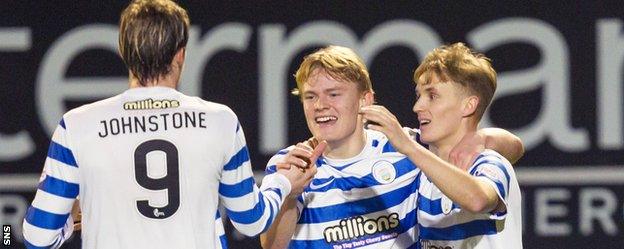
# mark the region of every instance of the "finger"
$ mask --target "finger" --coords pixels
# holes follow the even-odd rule
[[[300,174],[302,174],[300,169],[296,167],[291,167],[291,168],[287,170],[285,169],[281,169],[277,171],[277,172],[286,176],[290,178],[291,176],[294,177],[299,178],[300,176]]]
[[[309,158],[307,157],[302,157],[293,156],[289,157],[285,157],[283,162],[286,163],[291,164],[291,166],[295,166],[301,168],[307,168],[309,163],[308,162]]]
[[[72,207],[72,212],[71,210],[72,215],[76,215],[79,211],[80,213],[80,208],[79,201],[80,200],[76,199],[73,204]]]
[[[378,109],[381,114],[391,120],[396,120],[396,116],[391,112],[384,106],[378,106]]]
[[[324,139],[323,141],[320,141],[316,147],[315,147],[311,157],[310,156],[311,164],[315,164],[318,158],[322,155],[326,148],[328,144],[327,143]]]
[[[317,159],[322,153],[326,147],[327,143],[325,142],[318,142],[318,140],[314,138],[312,138],[304,142],[306,147],[317,149],[309,151],[309,154],[302,154],[301,156],[297,156],[305,162],[304,167],[307,168],[311,166]],[[319,144],[322,144],[320,148],[319,149]],[[315,156],[314,153],[318,153]]]
[[[456,165],[462,169],[466,169],[468,161],[470,160],[470,155],[466,153],[458,153],[456,160],[459,163]]]
[[[370,130],[378,131],[384,133],[383,128],[381,125],[374,123],[367,123],[365,128],[369,129]]]
[[[461,163],[458,159],[457,153],[455,151],[451,151],[449,154],[449,160],[451,164],[458,166],[460,166],[460,162]]]
[[[299,146],[290,151],[288,157],[290,161],[290,162],[295,164],[299,167],[307,167],[310,162],[310,158],[312,155],[312,149],[302,143],[301,143],[296,146]],[[296,160],[292,158],[294,158],[299,158]]]
[[[290,155],[294,155],[298,157],[310,157],[312,153],[313,149],[310,148],[306,145],[302,143],[300,143],[290,151],[289,152]]]
[[[298,157],[296,161],[297,162],[293,164],[299,168],[304,169],[305,169],[309,167],[311,163],[310,157]]]
[[[371,110],[364,111],[360,113],[364,119],[364,123],[368,126],[368,125],[372,124],[380,126],[384,126],[386,119],[382,114],[374,110],[370,109]]]
[[[306,182],[305,184],[307,185],[314,177],[317,172],[317,167],[316,163],[311,163],[304,173],[304,178]],[[321,141],[320,146],[326,147],[326,142],[322,142]],[[322,150],[321,152],[315,152],[322,154]],[[315,159],[319,157],[315,155]],[[323,149],[325,148],[321,148],[318,150]]]
[[[304,178],[303,176],[304,181],[306,184],[306,185],[310,183],[312,181],[313,181],[315,175],[315,171],[309,170],[304,173]]]
[[[276,168],[277,170],[281,169],[286,170],[290,170],[291,168],[302,169],[307,168],[307,163],[306,163],[299,159],[295,159],[296,161],[290,160],[292,161],[284,161],[276,164]]]
[[[462,160],[462,158],[457,158],[455,161],[454,165],[459,168],[462,169],[463,169],[467,166],[465,166],[466,162],[465,160]]]
[[[315,162],[313,165],[312,163],[308,169],[307,168],[307,173],[311,175],[309,176],[312,177],[316,174],[317,170],[317,166]]]
[[[288,153],[282,160],[283,163],[287,163],[292,164],[298,167],[303,168],[308,167],[308,166],[312,152],[311,150],[309,151],[303,149],[297,148],[295,148],[288,152]]]
[[[309,141],[305,141],[303,142],[298,143],[294,146],[297,148],[301,150],[307,151],[310,152],[314,149],[313,148],[308,142]]]
[[[289,163],[283,162],[281,163],[277,163],[276,166],[276,170],[280,170],[281,169],[286,170],[290,170],[291,166],[291,164]]]
[[[73,226],[74,232],[80,231],[81,229],[81,224],[80,222],[78,223],[74,223]]]
[[[464,170],[468,170],[472,165],[475,160],[476,160],[479,155],[479,153],[475,153],[471,156],[466,156],[466,161],[463,168]]]
[[[317,147],[319,143],[318,139],[317,139],[313,137],[309,139],[306,142],[309,147],[313,149]]]
[[[469,160],[470,156],[468,153],[459,152],[455,152],[457,153],[454,153],[454,157],[452,161],[455,166],[463,170],[466,170],[468,166],[467,165],[470,159]]]
[[[469,161],[467,160],[462,160],[461,164],[457,166],[461,167],[459,168],[465,171],[467,171],[467,170],[469,167]]]

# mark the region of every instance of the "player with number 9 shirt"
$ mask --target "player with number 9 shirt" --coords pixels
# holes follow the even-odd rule
[[[245,235],[254,236],[268,229],[286,196],[300,194],[316,172],[315,165],[303,172],[297,169],[283,170],[264,180],[266,188],[260,189],[255,184],[243,131],[237,117],[229,107],[182,94],[176,90],[181,75],[188,37],[189,21],[186,11],[170,0],[134,0],[122,13],[120,23],[119,52],[129,71],[129,89],[119,95],[71,110],[63,116],[53,135],[36,195],[23,223],[24,242],[27,248],[57,248],[72,234],[72,219],[70,215],[75,199],[79,196],[82,213],[82,247],[87,248],[226,248],[226,242],[218,206],[223,205],[234,226]]]

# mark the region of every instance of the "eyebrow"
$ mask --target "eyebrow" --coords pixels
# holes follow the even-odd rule
[[[424,86],[421,88],[423,92],[432,93],[430,92],[435,92],[437,91],[434,86],[430,85],[432,84],[426,84],[428,85]],[[420,88],[416,87],[416,93],[419,94],[420,94],[419,90],[418,89]]]
[[[323,92],[326,93],[336,91],[341,91],[345,90],[345,88],[341,86],[337,86],[337,87],[330,88],[328,89],[324,89]],[[314,91],[307,90],[302,93],[304,94],[316,94],[316,92]]]
[[[325,92],[341,91],[345,90],[345,87],[341,86],[337,86],[337,87],[326,89],[325,88]]]

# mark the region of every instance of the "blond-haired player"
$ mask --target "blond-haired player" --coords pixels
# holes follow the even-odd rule
[[[521,230],[521,199],[519,185],[510,162],[494,150],[486,150],[476,157],[467,171],[459,168],[449,162],[450,151],[460,142],[465,135],[476,131],[481,118],[492,99],[496,88],[496,73],[492,67],[488,58],[472,51],[462,43],[457,43],[438,48],[429,53],[414,73],[414,80],[416,84],[417,100],[413,109],[418,116],[420,127],[420,139],[429,145],[428,149],[415,142],[403,132],[396,118],[382,106],[363,107],[361,112],[365,118],[378,123],[370,126],[370,129],[383,132],[399,152],[405,154],[423,173],[420,179],[418,210],[418,220],[422,248],[522,248]]]
[[[296,73],[297,89],[302,102],[308,128],[315,139],[327,141],[328,145],[322,157],[317,161],[318,171],[311,183],[298,198],[286,200],[282,209],[268,232],[260,237],[264,248],[347,248],[351,247],[366,248],[408,248],[417,246],[418,232],[416,217],[420,170],[403,154],[398,153],[382,133],[364,128],[364,121],[359,113],[360,108],[372,105],[374,101],[373,89],[365,63],[350,49],[338,46],[328,46],[306,56]],[[277,162],[285,162],[302,167],[307,164],[302,158],[311,157],[311,149],[301,143],[280,151],[270,160],[266,171],[269,176],[275,171]],[[513,136],[503,136],[503,146],[513,146]]]

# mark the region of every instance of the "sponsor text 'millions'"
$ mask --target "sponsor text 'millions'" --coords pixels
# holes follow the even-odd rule
[[[159,100],[154,100],[151,98],[137,101],[125,102],[123,106],[124,110],[136,110],[155,109],[159,109],[176,108],[180,106],[179,101],[175,100],[169,100],[165,99]]]

